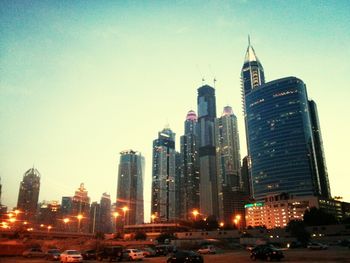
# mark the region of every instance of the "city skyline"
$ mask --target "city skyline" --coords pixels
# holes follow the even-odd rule
[[[305,82],[309,97],[317,102],[319,116],[332,195],[341,195],[349,202],[350,196],[346,188],[347,172],[344,166],[348,145],[345,135],[350,132],[345,105],[349,94],[344,77],[350,66],[344,59],[350,55],[350,48],[346,43],[350,40],[349,17],[346,13],[350,4],[344,0],[336,3],[314,2],[289,4],[282,2],[270,2],[271,11],[264,11],[261,3],[240,1],[226,2],[220,4],[210,1],[202,5],[195,1],[187,4],[166,2],[133,3],[91,2],[86,6],[82,2],[70,3],[50,3],[3,1],[1,5],[1,77],[0,101],[2,130],[0,142],[0,172],[2,187],[2,203],[11,207],[16,205],[19,184],[25,171],[34,165],[42,174],[39,200],[61,200],[61,196],[69,196],[80,183],[84,182],[92,201],[99,200],[102,193],[108,192],[112,197],[116,196],[119,151],[133,148],[141,152],[146,159],[145,192],[145,215],[149,214],[152,164],[152,141],[159,130],[168,123],[178,136],[175,149],[179,150],[179,139],[186,114],[191,109],[196,110],[196,92],[204,76],[207,85],[214,86],[213,79],[217,79],[215,84],[217,111],[230,104],[238,119],[242,158],[246,153],[244,127],[240,90],[240,71],[247,45],[247,35],[251,34],[251,42],[264,65],[266,81],[289,76],[296,76]],[[212,23],[191,16],[194,7],[200,14],[213,18]],[[290,12],[287,17],[280,14],[286,9]],[[271,26],[271,35],[266,34],[267,26]],[[254,10],[253,15],[243,17],[250,10]],[[304,12],[310,12],[307,18],[303,17]]]

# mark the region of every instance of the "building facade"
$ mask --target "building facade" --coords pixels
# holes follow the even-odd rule
[[[315,151],[306,89],[305,85],[301,80],[294,77],[288,77],[267,83],[256,88],[246,96],[246,108],[250,154],[251,162],[251,174],[253,197],[257,200],[261,200],[266,196],[285,192],[295,196],[320,195],[320,184],[315,155]]]
[[[100,202],[100,214],[99,212],[100,220],[100,227],[99,231],[103,233],[111,233],[112,231],[112,223],[111,204],[111,198],[109,194],[105,193],[103,193]],[[143,215],[143,210],[142,213]]]
[[[79,188],[76,190],[74,195],[72,198],[72,211],[70,216],[71,220],[71,223],[70,223],[72,231],[77,232],[88,233],[89,231],[90,219],[90,197],[88,196],[88,192],[84,186],[84,183],[81,183]]]
[[[25,220],[34,221],[37,211],[39,195],[40,187],[40,178],[41,176],[37,169],[32,168],[26,171],[20,184],[19,194],[18,197],[17,208],[21,211],[20,215],[21,219]]]
[[[165,128],[158,133],[158,138],[153,141],[153,149],[152,172],[152,191],[151,212],[154,219],[153,221],[169,221],[177,219],[176,216],[176,209],[175,178],[176,174],[175,161],[176,157],[175,146],[175,133],[169,128]]]
[[[198,89],[197,106],[198,104],[198,143],[199,153],[200,175],[200,184],[199,188],[200,196],[200,213],[206,216],[212,215],[219,218],[218,192],[217,185],[216,151],[216,139],[215,130],[216,106],[215,89],[207,84]]]
[[[180,216],[181,219],[188,220],[192,218],[191,210],[192,211],[196,209],[198,210],[200,206],[199,201],[199,157],[198,155],[197,116],[195,112],[191,110],[187,114],[186,119],[184,125],[184,135],[180,137],[181,166],[182,170],[181,172],[180,187],[180,205],[181,209]]]
[[[313,137],[315,148],[315,152],[318,171],[319,175],[321,196],[330,199],[331,197],[331,193],[329,181],[328,177],[328,173],[326,164],[324,151],[323,147],[323,143],[318,115],[317,106],[313,100],[309,100],[309,107],[311,123],[312,127]]]
[[[144,222],[144,201],[143,196],[144,174],[144,165],[145,161],[143,156],[139,153],[132,150],[120,152],[120,158],[118,174],[117,204],[117,210],[122,211],[122,218],[124,225],[139,224]]]

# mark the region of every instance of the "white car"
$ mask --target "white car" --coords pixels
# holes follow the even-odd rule
[[[131,261],[131,260],[135,261],[133,260],[142,260],[144,257],[143,252],[141,250],[135,249],[126,249],[125,252],[127,259]]]
[[[207,245],[205,246],[204,246],[199,249],[198,250],[197,252],[201,254],[215,254],[216,252],[216,250],[214,246],[212,245]]]
[[[65,251],[61,253],[60,257],[60,261],[61,263],[72,262],[83,262],[83,258],[81,254],[81,253],[76,250],[65,250]]]

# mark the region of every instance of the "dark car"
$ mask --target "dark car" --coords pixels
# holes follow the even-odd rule
[[[193,251],[180,250],[172,253],[170,257],[167,259],[167,263],[203,263],[203,257],[199,254]]]
[[[123,257],[123,247],[121,246],[108,246],[104,247],[96,253],[96,256],[97,260],[101,261],[104,259],[111,261],[115,260],[116,261],[122,261]]]
[[[61,252],[57,249],[49,249],[46,253],[46,260],[60,260],[60,256]]]
[[[81,254],[83,258],[83,259],[87,260],[92,259],[97,259],[96,252],[96,250],[86,250],[81,253]]]
[[[40,249],[42,248],[32,248],[25,250],[22,254],[23,256],[28,258],[33,257],[44,257],[47,255]]]
[[[281,250],[280,250],[276,248],[271,245],[262,245],[254,248],[251,252],[250,258],[253,260],[259,259],[268,260],[266,261],[278,260],[278,261],[282,259],[284,256]]]
[[[170,245],[159,245],[155,247],[156,255],[159,256],[164,256],[168,255],[168,254],[173,252],[176,248],[174,246]]]

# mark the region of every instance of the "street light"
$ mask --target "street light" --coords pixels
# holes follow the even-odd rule
[[[65,225],[64,229],[67,230],[67,225],[70,221],[70,219],[68,218],[64,218],[63,221]]]
[[[79,214],[77,215],[78,223],[78,227],[77,232],[80,232],[80,227],[81,221],[83,217],[83,215]]]
[[[119,217],[119,213],[118,212],[114,212],[113,215],[115,219],[115,229],[117,233],[117,218]]]
[[[192,213],[194,217],[194,221],[196,221],[197,216],[199,213],[200,212],[196,209],[195,208],[192,212]]]
[[[223,226],[224,228],[224,222],[220,222],[219,226],[222,228]]]
[[[125,205],[122,209],[124,213],[124,225],[126,225],[126,212],[130,209],[126,206]]]
[[[151,216],[151,223],[154,223],[154,221],[156,217],[155,213],[154,215],[153,213]]]
[[[234,218],[233,223],[234,221],[235,226],[238,228],[240,228],[240,224],[239,224],[241,219],[241,215],[239,214],[237,214]]]
[[[53,226],[49,225],[47,227],[48,233],[49,233],[52,227]]]

